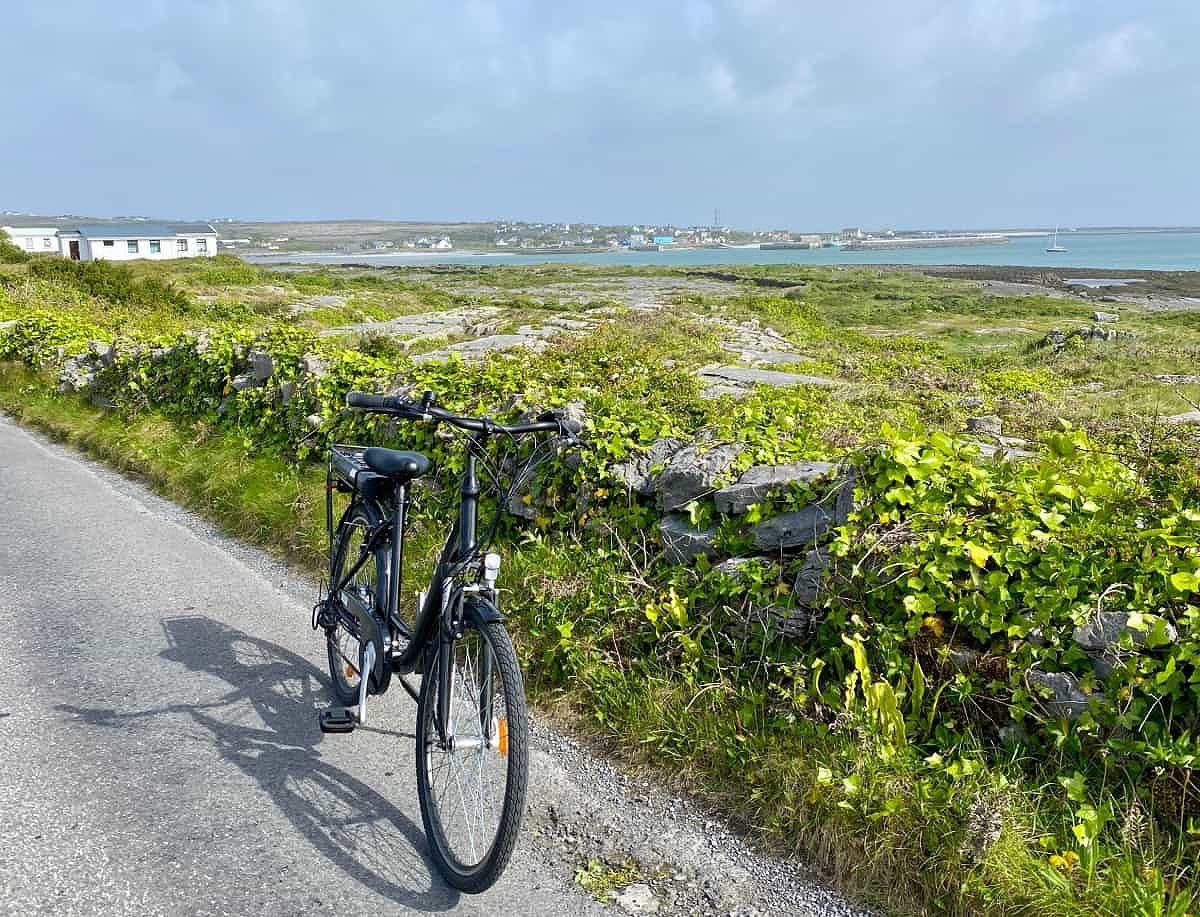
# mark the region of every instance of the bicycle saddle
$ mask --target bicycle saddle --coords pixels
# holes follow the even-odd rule
[[[424,455],[414,451],[396,450],[379,447],[370,447],[363,452],[362,457],[364,462],[371,471],[403,483],[426,474],[432,469],[432,462]]]

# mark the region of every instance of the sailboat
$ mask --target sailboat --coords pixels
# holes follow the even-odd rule
[[[1048,253],[1064,253],[1068,251],[1068,249],[1058,244],[1058,227],[1056,226],[1053,236],[1052,244],[1044,250]]]

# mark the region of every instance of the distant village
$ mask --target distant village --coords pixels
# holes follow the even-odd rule
[[[417,224],[383,221],[316,221],[308,223],[256,223],[217,218],[210,223],[163,223],[142,217],[72,223],[66,217],[46,218],[43,225],[20,225],[39,218],[5,211],[0,217],[28,217],[3,228],[19,247],[31,253],[53,254],[80,260],[164,259],[215,255],[219,250],[245,253],[319,251],[352,254],[469,251],[512,251],[524,253],[631,251],[665,251],[693,248],[756,248],[766,250],[835,248],[847,251],[1008,243],[1010,238],[1005,232],[910,231],[887,229],[869,231],[855,226],[828,233],[798,233],[785,230],[745,231],[718,224],[685,226],[662,224],[604,225],[592,223],[503,221],[487,223]]]

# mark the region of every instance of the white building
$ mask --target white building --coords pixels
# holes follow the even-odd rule
[[[42,253],[55,254],[59,253],[59,246],[57,237],[58,229],[54,227],[24,227],[0,226],[0,230],[6,232],[11,241],[19,248],[30,253]]]
[[[74,260],[166,260],[191,257],[210,257],[217,254],[217,233],[209,224],[160,224],[139,222],[84,225],[72,230],[68,229],[59,230],[57,235],[61,254]]]

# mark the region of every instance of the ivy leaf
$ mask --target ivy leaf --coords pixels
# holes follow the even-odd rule
[[[992,555],[991,551],[972,542],[968,541],[964,546],[971,562],[980,568],[986,567],[988,561]]]
[[[1178,571],[1170,576],[1171,585],[1180,592],[1193,592],[1200,591],[1200,575],[1195,571]]]
[[[1047,528],[1052,531],[1060,528],[1063,521],[1067,518],[1062,514],[1052,510],[1043,510],[1038,512],[1038,517]]]

